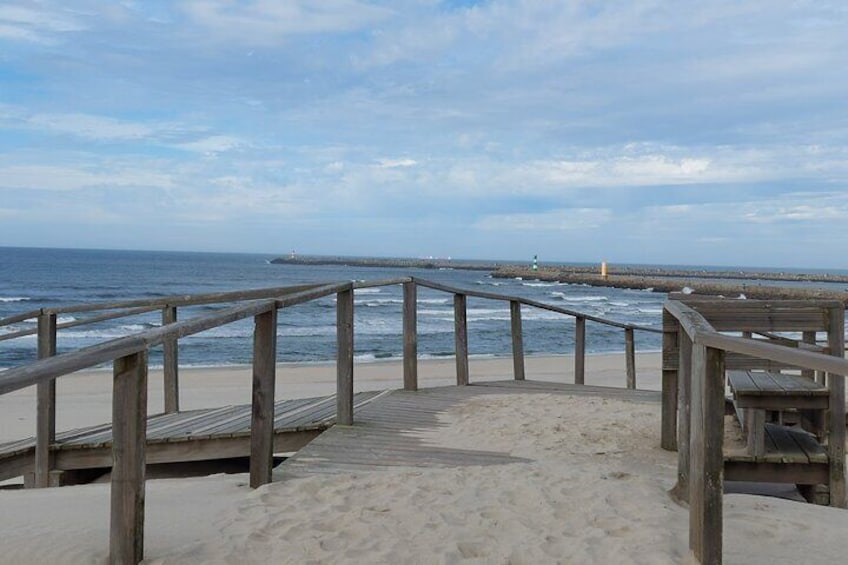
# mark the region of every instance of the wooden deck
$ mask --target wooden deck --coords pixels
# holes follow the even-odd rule
[[[482,450],[451,449],[430,445],[419,433],[440,427],[439,414],[474,397],[491,394],[532,394],[536,393],[596,396],[660,403],[661,394],[657,392],[549,382],[507,380],[489,382],[479,382],[466,386],[450,386],[422,389],[412,392],[400,390],[391,391],[358,410],[354,426],[336,426],[324,433],[278,467],[275,473],[298,475],[368,471],[397,466],[430,467],[447,467],[507,464],[524,461],[505,453]]]
[[[196,461],[248,456],[250,452],[250,431],[251,405],[234,405],[217,408],[194,410],[148,417],[146,457],[148,464]],[[275,403],[274,420],[275,435],[274,452],[295,452],[336,423],[336,396],[322,397],[279,401]],[[112,424],[105,424],[58,433],[51,450],[58,470],[72,470],[109,467],[112,463]],[[35,446],[35,437],[0,445],[0,481],[32,471]],[[354,410],[358,411],[384,393],[376,392],[363,392],[354,395]]]

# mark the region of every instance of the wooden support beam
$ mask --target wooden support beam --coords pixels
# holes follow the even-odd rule
[[[585,384],[585,365],[586,343],[586,318],[578,315],[575,319],[575,342],[574,365],[574,383],[581,385]]]
[[[277,310],[274,308],[269,311],[255,316],[252,381],[252,402],[250,436],[250,487],[255,488],[271,482],[273,462],[275,380],[277,333]]]
[[[37,406],[36,445],[34,461],[34,487],[39,488],[50,487],[50,472],[53,467],[53,458],[50,451],[51,447],[55,440],[56,428],[56,383],[55,379],[37,384]],[[38,316],[38,358],[42,359],[54,356],[56,352],[56,340],[57,318],[55,313],[43,313]]]
[[[176,337],[171,338],[166,338],[163,343],[163,361],[164,409],[165,413],[174,413],[179,411],[179,390],[178,367],[178,341]],[[177,322],[177,307],[167,305],[162,308],[162,322],[163,326]]]
[[[514,300],[510,302],[510,316],[511,322],[512,344],[514,375],[514,380],[525,380],[525,372],[522,325],[521,314],[521,303]]]
[[[145,481],[145,457],[147,397],[147,351],[115,359],[113,371],[113,427],[109,561],[113,564],[138,564],[143,558]]]
[[[725,402],[724,397],[724,351],[696,344],[692,349],[692,382],[690,462],[690,494],[689,498],[690,518],[689,548],[698,564],[719,565],[722,561],[723,493],[723,446]]]
[[[829,402],[829,417],[827,438],[830,467],[830,506],[845,508],[846,502],[845,450],[846,436],[845,377],[832,374],[827,374],[827,384],[830,391]],[[828,346],[832,356],[843,357],[845,347],[844,334],[845,312],[841,305],[838,307],[830,308],[828,312]]]
[[[454,300],[455,344],[456,366],[456,378],[457,386],[464,386],[469,384],[468,340],[467,333],[467,299],[465,294],[454,294]]]
[[[336,422],[340,425],[353,425],[354,411],[353,400],[354,394],[354,293],[352,289],[337,293],[337,385],[336,389],[337,417]]]
[[[662,341],[663,358],[662,375],[662,401],[661,424],[661,448],[672,452],[677,449],[678,387],[678,372],[677,365],[673,366],[666,361],[666,355],[679,348],[678,341],[679,326],[671,315],[663,311],[663,327],[665,331]]]
[[[815,345],[817,337],[817,332],[813,331],[804,331],[802,334],[802,341],[803,343]],[[815,371],[806,369],[801,371],[802,376],[811,380],[815,380]]]
[[[629,389],[636,389],[635,348],[634,330],[630,328],[625,329],[626,377],[626,387]]]
[[[688,502],[690,490],[690,443],[692,392],[692,352],[693,344],[690,337],[680,328],[678,335],[679,350],[678,381],[678,431],[677,438],[678,460],[678,472],[677,483],[674,489],[674,494],[683,501]]]
[[[417,360],[417,288],[415,282],[404,282],[403,287],[403,349],[404,355],[403,364],[404,390],[413,391],[418,389]]]

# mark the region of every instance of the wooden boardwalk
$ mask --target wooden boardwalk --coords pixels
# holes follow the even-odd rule
[[[250,452],[250,431],[251,405],[233,405],[211,409],[202,409],[155,415],[148,418],[146,457],[148,464],[196,461],[248,456]],[[274,420],[275,436],[274,451],[278,453],[296,451],[336,423],[336,396],[332,396],[279,401],[275,403]],[[58,433],[51,450],[57,470],[71,470],[108,467],[112,465],[112,424],[105,424]],[[0,445],[0,481],[32,471],[35,446],[35,437]],[[358,411],[384,393],[377,392],[363,392],[354,395],[354,410]]]
[[[276,473],[299,475],[368,471],[398,466],[431,467],[447,467],[506,464],[525,461],[508,454],[483,450],[451,449],[430,445],[419,433],[440,428],[439,414],[474,397],[491,394],[532,394],[536,393],[596,396],[660,403],[660,392],[623,389],[549,382],[506,380],[476,383],[466,386],[450,386],[422,389],[413,392],[400,390],[390,391],[357,411],[355,426],[334,426],[279,466]]]

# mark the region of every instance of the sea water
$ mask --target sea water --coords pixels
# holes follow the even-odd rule
[[[410,275],[457,287],[523,297],[619,322],[661,329],[663,293],[515,279],[493,279],[484,271],[271,264],[274,255],[14,248],[0,248],[0,318],[39,308],[294,285],[306,283],[375,280]],[[402,288],[398,286],[362,289],[355,291],[355,356],[360,362],[402,357]],[[282,362],[323,362],[336,358],[335,296],[280,310],[278,328],[278,360]],[[188,366],[227,366],[251,362],[253,322],[249,318],[180,340],[180,364]],[[471,356],[506,356],[511,354],[509,302],[473,298],[468,299],[468,337]],[[453,296],[421,287],[418,293],[419,356],[423,357],[451,356],[454,351]],[[525,354],[572,354],[574,349],[574,318],[525,306],[522,313]],[[60,353],[160,326],[162,313],[152,312],[141,315],[59,330],[57,348]],[[36,337],[28,336],[0,342],[0,369],[18,366],[36,359]],[[587,351],[612,352],[624,350],[623,330],[589,321],[587,325]],[[635,335],[637,350],[660,350],[661,335],[637,331]],[[179,320],[210,314],[226,305],[180,307]],[[0,334],[35,327],[35,319],[0,328]],[[92,317],[91,313],[59,314],[59,323]],[[161,350],[151,351],[151,364],[161,366]]]

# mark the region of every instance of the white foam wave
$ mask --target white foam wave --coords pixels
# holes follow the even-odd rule
[[[72,316],[60,316],[56,319],[57,324],[62,324],[74,322],[78,319]]]
[[[534,287],[551,287],[562,286],[564,283],[554,282],[523,282],[521,286]]]
[[[358,288],[354,290],[355,295],[356,294],[377,294],[382,292],[383,291],[379,288]]]
[[[20,302],[32,300],[28,297],[0,297],[0,302],[9,302],[7,303],[16,302]]]
[[[605,302],[609,300],[607,296],[598,295],[576,296],[572,295],[568,295],[562,292],[551,292],[551,295],[559,298],[565,301],[570,302]]]

